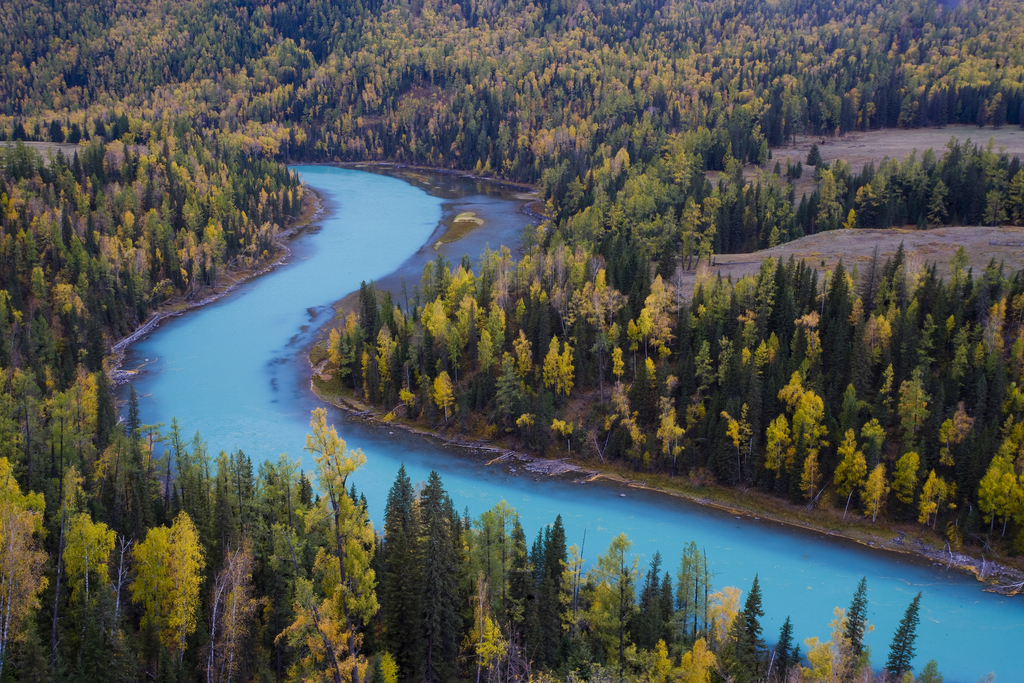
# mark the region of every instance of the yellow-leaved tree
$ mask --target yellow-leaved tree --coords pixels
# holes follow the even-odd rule
[[[444,410],[446,424],[448,420],[448,410],[454,402],[454,397],[452,383],[447,372],[441,371],[435,379],[433,387],[433,398],[438,407]]]
[[[295,621],[278,636],[302,647],[303,655],[296,665],[305,680],[333,679],[337,683],[347,680],[358,683],[364,678],[368,663],[361,651],[362,637],[361,628],[379,609],[375,591],[375,571],[370,567],[376,540],[365,506],[350,496],[346,488],[347,478],[366,462],[361,450],[348,450],[344,441],[339,438],[333,426],[327,427],[325,409],[316,409],[311,418],[313,434],[307,436],[306,450],[313,452],[321,496],[319,502],[306,517],[307,530],[321,529],[329,540],[329,548],[319,547],[313,568],[324,597],[317,597],[315,583],[300,577],[296,583]]]
[[[187,513],[183,511],[178,514],[171,527],[154,527],[149,530],[144,541],[138,544],[133,552],[138,573],[131,587],[133,602],[144,606],[143,625],[155,628],[164,644],[178,655],[180,661],[183,656],[186,637],[195,631],[205,559],[197,528]]]
[[[605,554],[599,556],[596,566],[590,571],[590,580],[596,585],[589,618],[597,637],[605,647],[609,664],[618,664],[621,672],[625,664],[624,657],[628,634],[628,626],[638,608],[635,603],[636,584],[638,575],[638,558],[628,558],[632,543],[625,534],[620,534],[614,538]]]
[[[900,457],[896,464],[892,489],[896,494],[897,499],[901,502],[908,505],[913,503],[918,481],[918,472],[920,461],[919,455],[915,452],[911,451]]]
[[[47,586],[47,580],[42,574],[47,555],[38,549],[34,536],[42,531],[42,521],[45,502],[43,495],[39,493],[22,494],[13,474],[11,465],[6,458],[0,458],[0,677],[4,673],[3,668],[8,656],[8,648],[11,643],[25,637],[21,625],[28,613],[39,606],[38,595]]]
[[[955,494],[955,485],[950,486],[942,477],[937,477],[934,468],[930,473],[922,489],[922,493],[919,505],[919,522],[926,525],[931,521],[934,529],[936,527],[938,515],[946,501],[953,498]],[[952,509],[956,505],[949,505]]]
[[[880,463],[872,471],[865,483],[862,492],[862,499],[865,506],[866,512],[870,512],[873,523],[876,519],[878,513],[884,504],[886,496],[890,489],[886,480],[885,465]]]
[[[842,459],[835,472],[835,484],[840,495],[847,495],[847,500],[843,519],[845,519],[853,492],[863,481],[867,473],[867,467],[863,452],[857,448],[855,433],[852,429],[847,429],[843,443],[839,446],[837,454]]]
[[[856,671],[857,657],[850,640],[845,636],[848,621],[844,609],[837,606],[834,610],[835,619],[830,623],[831,639],[821,642],[817,636],[804,641],[808,649],[807,659],[812,668],[803,668],[805,680],[824,683],[849,680]]]
[[[693,648],[682,657],[678,671],[679,679],[682,683],[709,683],[711,671],[716,667],[717,661],[715,655],[708,646],[705,638],[699,638],[694,644]]]
[[[90,595],[90,582],[103,586],[109,583],[109,572],[107,563],[115,545],[115,532],[102,522],[93,523],[88,513],[79,513],[72,518],[69,530],[64,560],[64,568],[71,586],[73,599],[89,601]]]

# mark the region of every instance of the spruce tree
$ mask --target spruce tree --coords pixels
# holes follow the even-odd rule
[[[773,657],[769,664],[768,676],[771,677],[771,671],[778,671],[777,680],[785,680],[788,672],[791,667],[798,662],[797,652],[793,648],[793,629],[790,617],[788,615],[781,629],[777,644],[775,648]]]
[[[896,680],[900,680],[904,673],[911,670],[911,663],[915,655],[916,629],[919,623],[919,612],[921,593],[919,592],[908,607],[895,633],[890,649],[890,653],[885,667]]]
[[[735,662],[734,673],[737,680],[756,680],[760,672],[765,647],[759,618],[765,616],[761,604],[761,594],[758,577],[756,574],[747,598],[744,608],[734,621],[732,634],[735,642]]]
[[[932,658],[925,666],[922,670],[920,675],[917,679],[917,683],[943,683],[943,675],[938,671],[937,662]]]
[[[667,645],[671,645],[675,642],[674,595],[674,590],[669,572],[665,572],[661,586],[659,599],[660,613],[660,626],[661,634],[660,638],[664,640]]]
[[[422,607],[422,678],[427,683],[434,683],[448,678],[457,655],[461,623],[459,612],[459,576],[460,562],[455,550],[454,527],[458,522],[454,518],[451,502],[442,485],[440,476],[433,470],[420,497],[422,546],[418,557],[423,574],[421,595]]]
[[[867,600],[866,577],[862,577],[847,614],[847,626],[844,635],[849,642],[856,657],[860,657],[864,650],[863,639],[866,627],[866,612]]]
[[[403,464],[388,495],[385,511],[383,555],[384,570],[381,577],[381,589],[380,593],[383,616],[385,649],[394,654],[403,676],[415,675],[418,661],[418,628],[420,613],[416,551],[416,526],[413,487]]]
[[[510,624],[510,628],[521,641],[524,634],[525,625],[534,621],[533,610],[535,603],[532,589],[531,572],[525,534],[517,516],[514,520],[511,536],[511,558],[508,582],[508,603],[507,612]]]
[[[812,145],[806,160],[807,165],[813,166],[817,167],[822,161],[822,157],[819,149],[816,143]]]
[[[658,640],[662,638],[661,591],[660,571],[661,559],[660,552],[655,552],[641,590],[639,612],[631,629],[632,638],[639,648],[650,651],[654,649]]]

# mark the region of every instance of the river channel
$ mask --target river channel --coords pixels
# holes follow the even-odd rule
[[[280,268],[241,287],[215,303],[169,321],[127,350],[124,368],[142,367],[135,379],[143,424],[166,423],[176,416],[186,435],[200,431],[212,452],[241,448],[257,463],[287,451],[311,469],[311,458],[303,452],[311,410],[322,405],[309,389],[309,366],[304,353],[317,331],[334,313],[331,304],[366,281],[376,280],[396,293],[395,302],[404,305],[400,286],[418,283],[423,263],[440,253],[456,264],[467,253],[473,260],[485,246],[516,245],[528,218],[520,210],[524,202],[512,193],[466,179],[424,173],[408,177],[320,166],[298,166],[302,179],[324,197],[326,211],[320,226],[291,241],[292,254]],[[947,681],[970,683],[993,671],[999,681],[1024,681],[1024,600],[988,593],[971,577],[926,562],[761,520],[731,515],[664,496],[605,484],[576,484],[511,470],[508,465],[486,466],[479,457],[428,438],[354,420],[332,408],[331,419],[350,448],[362,448],[368,463],[352,479],[359,490],[366,493],[374,525],[380,530],[386,494],[402,462],[414,481],[424,481],[432,468],[439,472],[457,507],[475,516],[504,499],[518,511],[529,539],[561,514],[569,543],[581,544],[586,532],[585,558],[591,563],[617,533],[627,533],[643,567],[658,549],[674,574],[683,545],[693,540],[707,552],[717,588],[732,585],[746,591],[757,573],[762,586],[765,636],[772,642],[788,614],[800,642],[813,635],[827,640],[834,606],[848,606],[860,576],[867,576],[869,591],[868,619],[876,629],[866,636],[876,668],[884,664],[890,640],[907,605],[918,591],[923,592],[915,670],[934,657]],[[441,220],[463,211],[473,211],[486,222],[484,228],[434,252]]]

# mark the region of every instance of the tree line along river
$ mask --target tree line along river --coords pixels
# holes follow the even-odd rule
[[[529,218],[520,211],[523,201],[506,192],[461,178],[419,173],[411,183],[392,175],[322,166],[298,166],[303,181],[319,192],[327,209],[319,227],[291,241],[292,254],[282,267],[241,287],[215,303],[170,321],[129,348],[124,367],[143,366],[135,381],[143,423],[168,423],[176,416],[186,436],[199,430],[213,453],[240,448],[257,463],[288,451],[311,471],[311,460],[303,451],[311,410],[322,405],[309,389],[309,367],[305,352],[317,329],[333,315],[332,302],[371,279],[396,292],[396,303],[401,303],[400,282],[418,283],[423,263],[440,253],[455,263],[467,252],[474,259],[485,246],[514,245]],[[476,456],[431,439],[356,421],[333,409],[330,417],[350,448],[362,448],[368,462],[352,479],[366,496],[375,526],[380,532],[386,495],[402,462],[414,482],[425,480],[431,469],[438,470],[457,508],[475,516],[504,499],[518,511],[528,538],[561,514],[569,544],[581,544],[586,533],[585,558],[592,562],[618,533],[627,533],[643,565],[659,550],[673,573],[684,545],[694,540],[711,561],[715,589],[731,585],[746,591],[758,573],[763,593],[765,635],[771,640],[789,615],[799,642],[810,636],[828,637],[833,607],[848,605],[861,575],[869,578],[868,620],[876,629],[865,638],[879,667],[904,609],[918,591],[923,592],[915,669],[934,657],[948,681],[972,682],[992,671],[1003,681],[1019,680],[1024,670],[1024,652],[1020,648],[1024,611],[1022,600],[984,592],[975,578],[945,570],[928,562],[749,517],[743,518],[661,495],[597,483],[581,484],[513,472],[505,465],[487,466]],[[484,228],[433,251],[441,218],[469,210],[485,220]]]

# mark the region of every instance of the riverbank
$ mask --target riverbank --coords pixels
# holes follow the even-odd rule
[[[507,467],[512,475],[534,474],[559,477],[576,484],[601,480],[624,487],[674,497],[741,517],[767,520],[795,528],[842,539],[868,547],[915,556],[939,566],[969,573],[986,584],[986,589],[1010,596],[1024,591],[1024,564],[1012,558],[992,558],[954,551],[942,536],[914,524],[871,524],[854,514],[843,519],[843,511],[823,507],[811,510],[753,489],[732,489],[698,479],[654,474],[640,474],[627,467],[592,459],[548,458],[539,454],[523,452],[513,442],[473,440],[460,435],[450,436],[431,426],[400,419],[378,407],[366,405],[349,393],[339,394],[319,376],[324,364],[323,343],[331,326],[329,322],[320,328],[304,351],[309,362],[311,391],[321,400],[332,404],[357,418],[437,439],[446,445],[471,450],[487,465]],[[365,170],[371,168],[443,174],[511,187],[516,185],[466,173],[384,162],[347,164],[341,167]],[[358,294],[356,290],[334,303],[335,310],[355,311]],[[519,210],[528,217],[546,218],[533,212],[528,204]]]
[[[287,242],[304,230],[318,223],[325,214],[324,203],[318,192],[306,185],[303,189],[303,209],[292,225],[274,238],[279,253],[273,261],[251,270],[239,269],[227,270],[219,275],[216,284],[204,290],[200,299],[196,301],[188,301],[186,297],[175,297],[160,305],[148,318],[129,334],[115,341],[104,362],[107,374],[114,385],[127,383],[138,372],[138,368],[125,371],[121,366],[128,346],[149,334],[165,321],[214,302],[232,292],[244,283],[270,272],[283,263],[292,254]]]
[[[805,508],[751,489],[730,488],[686,477],[672,477],[662,474],[641,474],[616,464],[560,458],[548,458],[535,453],[523,452],[510,442],[473,440],[460,435],[450,436],[423,424],[402,419],[378,407],[365,404],[348,393],[329,391],[319,373],[323,362],[313,364],[310,388],[318,398],[361,420],[433,438],[447,445],[476,453],[479,460],[489,466],[506,466],[513,477],[524,474],[558,477],[576,484],[604,481],[629,489],[668,496],[718,510],[740,518],[769,521],[790,527],[840,539],[874,549],[913,556],[949,570],[953,569],[970,574],[986,585],[984,590],[1010,596],[1024,592],[1024,568],[1015,563],[954,551],[936,535],[923,535],[920,528],[904,524],[871,524],[859,519],[843,522],[840,517],[842,511],[819,509],[812,514]]]

